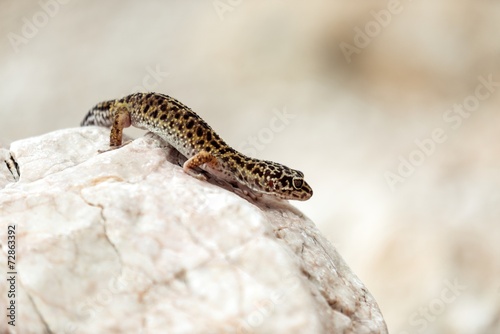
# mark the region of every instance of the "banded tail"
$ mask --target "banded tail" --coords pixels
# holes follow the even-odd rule
[[[115,104],[116,100],[111,100],[109,101],[101,102],[88,111],[85,117],[79,126],[90,126],[94,125],[106,127],[112,127],[112,116],[111,107]]]

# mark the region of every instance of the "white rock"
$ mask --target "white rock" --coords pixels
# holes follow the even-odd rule
[[[91,127],[63,130],[13,143],[10,149],[20,168],[20,178],[17,183],[7,169],[0,169],[0,238],[3,254],[7,254],[7,225],[16,224],[17,249],[16,328],[18,333],[211,333],[387,333],[386,325],[374,299],[332,246],[319,232],[313,223],[287,202],[262,198],[256,202],[248,201],[221,187],[186,175],[180,167],[168,161],[173,156],[153,137],[146,135],[119,149],[99,154],[96,150],[107,148],[109,130]],[[0,301],[4,314],[9,287],[1,283]],[[1,321],[0,333],[13,328]]]

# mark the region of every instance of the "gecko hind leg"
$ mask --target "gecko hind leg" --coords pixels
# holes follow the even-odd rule
[[[99,153],[103,153],[109,151],[120,148],[130,143],[131,141],[122,142],[123,136],[123,129],[131,126],[131,119],[128,105],[124,103],[120,103],[115,106],[116,110],[114,117],[113,122],[110,133],[110,147],[105,150],[99,150]]]

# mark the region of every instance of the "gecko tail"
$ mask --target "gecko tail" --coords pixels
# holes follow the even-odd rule
[[[81,122],[80,126],[91,126],[93,125],[107,127],[111,127],[112,123],[112,116],[111,107],[115,104],[115,100],[111,100],[109,101],[101,102],[89,110],[82,122]]]

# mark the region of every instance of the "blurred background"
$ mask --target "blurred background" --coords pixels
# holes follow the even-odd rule
[[[500,1],[404,0],[357,2],[337,1],[277,1],[209,0],[193,2],[153,1],[40,0],[35,2],[0,0],[0,142],[5,148],[13,141],[80,124],[85,112],[96,103],[138,91],[155,91],[174,96],[200,114],[228,143],[257,158],[277,161],[304,172],[315,193],[311,200],[294,204],[310,217],[335,246],[377,300],[391,333],[500,333],[500,92]],[[136,136],[142,132],[127,131]]]

